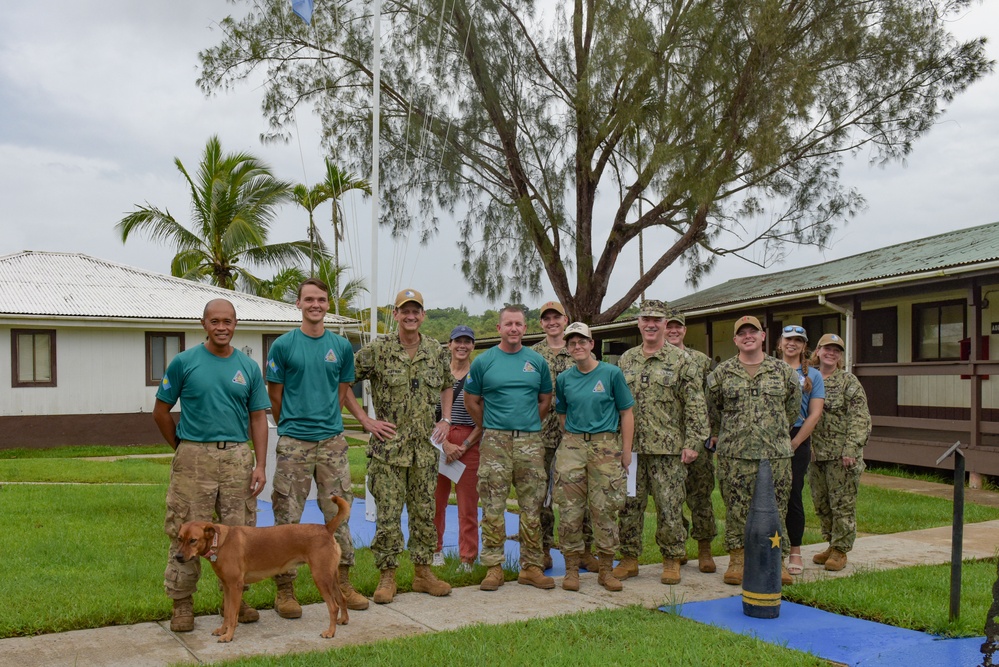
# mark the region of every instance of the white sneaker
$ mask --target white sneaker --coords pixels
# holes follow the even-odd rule
[[[438,551],[433,554],[432,565],[436,567],[442,567],[445,563],[444,555],[442,551]]]
[[[458,572],[463,573],[471,573],[473,570],[473,564],[465,562],[461,562],[458,568]]]

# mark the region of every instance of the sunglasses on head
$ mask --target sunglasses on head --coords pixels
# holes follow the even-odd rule
[[[790,325],[783,328],[783,334],[797,334],[804,335],[807,333],[803,327],[795,325]]]

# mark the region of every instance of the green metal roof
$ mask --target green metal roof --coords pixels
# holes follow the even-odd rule
[[[707,308],[719,308],[763,300],[781,300],[785,296],[792,298],[797,294],[831,290],[840,291],[866,282],[956,267],[967,267],[970,271],[978,264],[999,259],[999,222],[949,232],[807,267],[735,279],[673,301],[671,306],[688,313]]]

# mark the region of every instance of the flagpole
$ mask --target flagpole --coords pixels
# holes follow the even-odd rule
[[[372,174],[371,178],[372,194],[371,271],[371,287],[370,340],[374,340],[377,335],[378,312],[377,307],[379,298],[378,283],[378,229],[380,202],[379,191],[380,123],[380,18],[381,0],[373,0],[373,79],[372,102]]]

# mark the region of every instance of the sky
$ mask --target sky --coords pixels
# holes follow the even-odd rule
[[[299,113],[297,136],[287,144],[260,144],[259,135],[267,126],[260,112],[261,90],[249,84],[207,99],[196,86],[199,51],[215,44],[221,38],[216,23],[233,9],[225,0],[49,0],[42,17],[36,3],[6,3],[0,29],[0,178],[2,198],[0,256],[27,250],[79,253],[166,274],[174,251],[138,235],[123,245],[113,228],[123,216],[144,202],[170,211],[186,225],[190,199],[186,185],[173,163],[176,156],[193,172],[209,136],[218,134],[225,151],[249,150],[271,165],[278,178],[310,184],[321,178],[322,158],[318,145],[318,121],[310,113]],[[869,202],[866,211],[837,229],[827,250],[804,248],[791,251],[783,263],[764,269],[734,257],[724,258],[699,287],[708,287],[733,278],[800,267],[952,230],[999,221],[999,77],[994,73],[957,98],[936,127],[920,140],[904,163],[872,168],[863,155],[845,165],[841,181],[860,190]],[[427,308],[465,305],[473,315],[503,304],[471,296],[462,278],[454,235],[445,228],[426,247],[414,240],[395,242],[383,230],[379,235],[378,302],[387,304],[398,290],[409,285],[424,292]],[[371,265],[371,210],[359,197],[345,200],[350,241],[340,258],[364,278]],[[975,5],[951,28],[959,38],[987,35],[990,58],[999,60],[999,1]],[[308,220],[302,208],[284,207],[272,229],[271,242],[304,239]],[[649,298],[675,299],[691,292],[681,267],[673,267],[646,293]],[[621,260],[606,303],[616,300],[637,277],[637,249]],[[550,290],[537,297],[525,295],[529,307],[554,297]]]

